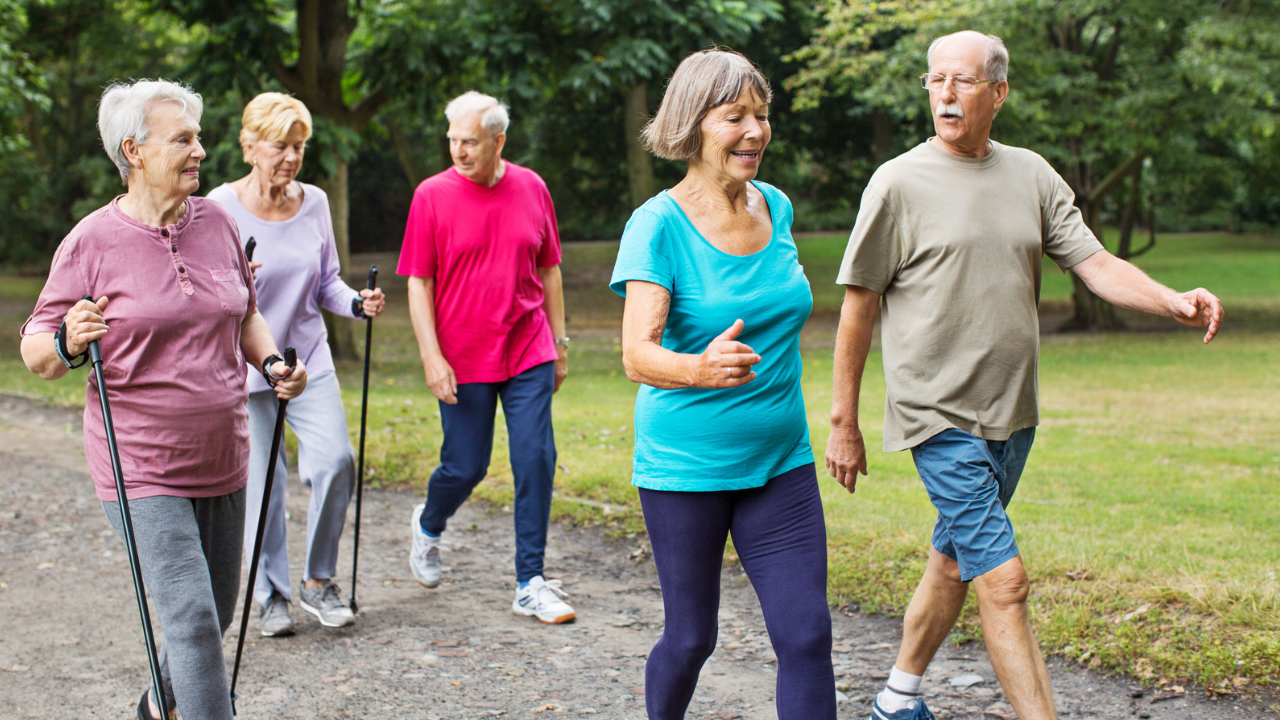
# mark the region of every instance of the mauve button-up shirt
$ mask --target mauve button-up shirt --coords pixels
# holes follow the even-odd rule
[[[86,295],[110,299],[104,315],[109,331],[101,340],[104,373],[127,492],[131,499],[155,496],[212,497],[231,493],[246,485],[248,456],[246,366],[240,347],[242,321],[257,308],[254,286],[232,217],[214,201],[189,197],[182,220],[165,228],[139,224],[119,210],[116,200],[83,219],[61,243],[35,309],[20,331],[24,335],[56,332],[70,306]],[[87,372],[84,449],[98,498],[104,501],[117,500],[96,380]]]

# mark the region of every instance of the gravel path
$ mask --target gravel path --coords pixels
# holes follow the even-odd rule
[[[643,718],[644,657],[662,629],[662,606],[651,559],[633,560],[631,547],[605,542],[599,533],[553,525],[547,573],[562,580],[580,617],[576,623],[550,627],[512,614],[512,525],[509,514],[468,503],[451,524],[444,582],[433,592],[419,587],[408,572],[408,517],[416,498],[404,492],[366,492],[361,565],[361,612],[354,627],[325,629],[294,604],[298,634],[288,639],[261,638],[251,621],[240,685],[241,718],[493,718],[587,717],[626,720]],[[0,397],[0,718],[129,718],[148,677],[125,553],[105,520],[84,466],[78,413]],[[775,665],[752,589],[738,569],[724,570],[720,646],[707,664],[688,717],[771,719]],[[1166,700],[1149,692],[1137,698],[1127,682],[1054,662],[1052,670],[1061,716],[1072,718],[1224,719],[1277,717],[1257,705],[1233,699],[1212,700],[1198,689]],[[835,665],[841,693],[840,718],[867,718],[872,694],[880,688],[894,659],[900,620],[835,613]],[[925,690],[939,718],[1013,718],[980,647],[947,645],[925,679]],[[306,491],[291,477],[289,505],[294,568],[300,566]],[[350,522],[341,557],[345,576],[349,571]],[[978,681],[962,689],[951,682],[968,674]],[[233,653],[235,624],[225,646]]]

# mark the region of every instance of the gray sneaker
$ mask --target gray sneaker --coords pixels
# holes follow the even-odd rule
[[[294,631],[293,623],[289,610],[289,601],[282,596],[279,592],[273,591],[267,602],[260,607],[259,620],[261,635],[268,637],[280,637],[292,635]]]
[[[312,614],[320,621],[323,626],[334,628],[347,626],[353,622],[355,616],[350,609],[342,600],[339,586],[330,579],[324,579],[320,588],[307,588],[305,582],[301,583],[300,592],[300,604],[303,609]]]

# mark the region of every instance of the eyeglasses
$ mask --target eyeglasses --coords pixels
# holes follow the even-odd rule
[[[974,91],[979,84],[1000,82],[996,80],[980,80],[972,75],[964,74],[953,76],[946,76],[935,73],[924,73],[919,77],[922,89],[941,92],[944,88],[947,80],[951,80],[953,88],[957,93],[966,93]]]

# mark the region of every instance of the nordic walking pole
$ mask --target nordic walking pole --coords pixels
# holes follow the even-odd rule
[[[359,447],[356,486],[356,508],[354,530],[351,593],[349,605],[353,614],[358,612],[357,593],[357,577],[360,528],[362,504],[363,473],[370,364],[370,354],[373,318],[367,317],[362,399]],[[367,289],[372,290],[376,289],[377,266],[372,264],[368,276]]]
[[[161,677],[160,666],[151,622],[145,595],[145,590],[127,498],[125,486],[102,367],[103,362],[99,340],[89,342],[89,351],[97,384],[108,447],[111,460],[123,530],[122,534],[125,542],[147,649],[153,688],[162,717],[167,716],[167,707]],[[94,302],[90,296],[84,296],[85,301]]]
[[[272,492],[276,462],[282,439],[286,408],[289,400],[279,398],[277,415],[268,462],[253,551],[249,571],[248,582],[242,614],[230,687],[233,715],[236,714],[235,702],[237,697],[235,691],[252,602],[270,500]],[[284,350],[284,360],[291,372],[297,365],[296,351],[292,346]]]

